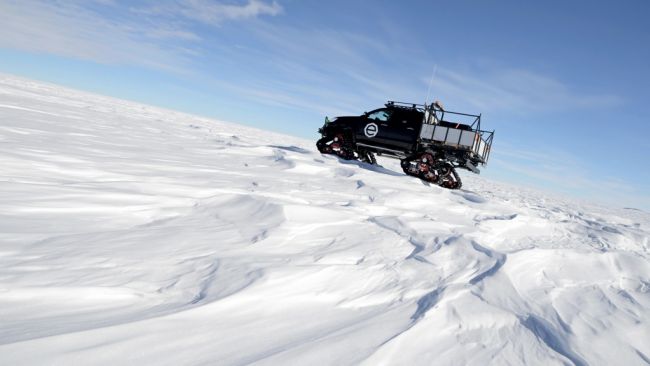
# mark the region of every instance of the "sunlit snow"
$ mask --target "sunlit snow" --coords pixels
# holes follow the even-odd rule
[[[403,175],[397,161],[380,158],[378,167],[319,154],[311,141],[7,76],[0,76],[0,365],[148,364],[152,365],[241,364],[306,365],[488,365],[644,365],[650,363],[650,214],[638,210],[606,209],[463,174],[465,190],[449,191]]]

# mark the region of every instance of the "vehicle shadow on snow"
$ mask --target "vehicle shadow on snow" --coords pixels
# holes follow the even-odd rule
[[[306,149],[299,147],[291,145],[292,146],[272,145],[267,145],[267,146],[272,148],[284,150],[298,153],[302,154],[306,154],[310,153],[310,151]]]
[[[399,172],[394,171],[383,167],[379,165],[374,165],[367,163],[355,160],[346,160],[341,158],[337,156],[337,158],[341,164],[350,165],[354,165],[366,170],[368,170],[379,173],[394,176],[406,176],[406,174]]]

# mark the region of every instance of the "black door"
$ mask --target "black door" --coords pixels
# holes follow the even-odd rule
[[[411,151],[415,143],[422,118],[422,113],[414,110],[389,108],[382,108],[370,112],[362,120],[357,129],[357,141],[366,144],[399,151]]]
[[[417,139],[417,135],[422,122],[422,113],[416,110],[406,109],[396,109],[391,115],[386,126],[388,129],[388,135],[394,146],[399,147],[400,150],[406,150],[411,151]]]
[[[382,108],[367,113],[361,120],[357,128],[356,134],[358,142],[374,146],[385,147],[392,145],[391,136],[389,129],[389,120],[394,110],[387,108]]]

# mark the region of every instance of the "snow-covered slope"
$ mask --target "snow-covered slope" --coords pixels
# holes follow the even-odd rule
[[[650,363],[650,216],[642,211],[605,209],[464,175],[466,190],[448,191],[402,175],[397,161],[381,160],[382,168],[317,154],[313,142],[6,76],[0,78],[0,365],[147,364],[155,365],[230,364],[503,365],[641,365]]]

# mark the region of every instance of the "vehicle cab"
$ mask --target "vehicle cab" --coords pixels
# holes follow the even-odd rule
[[[355,138],[357,143],[368,148],[372,147],[381,150],[411,151],[414,149],[423,119],[423,112],[413,108],[406,108],[388,104],[384,107],[365,113],[357,120],[355,128]]]

